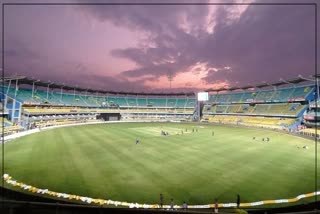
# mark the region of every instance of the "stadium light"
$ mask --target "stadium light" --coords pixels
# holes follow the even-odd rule
[[[34,89],[35,83],[41,81],[39,80],[35,80],[34,82],[33,80],[32,87],[32,100],[34,96]]]
[[[167,77],[170,83],[170,91],[171,89],[171,84],[173,80],[173,75],[171,70],[169,70],[167,74]]]

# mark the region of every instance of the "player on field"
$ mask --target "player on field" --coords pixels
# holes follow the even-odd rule
[[[184,201],[182,205],[183,210],[187,210],[187,203]]]
[[[215,198],[214,212],[214,213],[218,213],[218,200],[219,199]]]
[[[163,194],[161,192],[160,197],[160,207],[162,210],[163,206]]]
[[[172,198],[171,197],[170,209],[173,210],[174,210],[174,202]]]

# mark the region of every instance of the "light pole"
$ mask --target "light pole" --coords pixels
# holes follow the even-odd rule
[[[172,71],[170,71],[167,73],[167,77],[169,81],[170,87],[170,91],[171,89],[171,83],[173,79]]]

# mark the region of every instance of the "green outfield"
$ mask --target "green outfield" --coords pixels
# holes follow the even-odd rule
[[[295,136],[284,134],[263,129],[255,129],[240,127],[217,126],[204,124],[156,123],[117,123],[111,124],[87,125],[53,129],[23,137],[5,144],[5,172],[9,174],[15,179],[34,186],[55,191],[91,197],[141,203],[159,203],[159,193],[164,195],[165,203],[169,204],[172,197],[178,205],[185,201],[189,204],[207,204],[213,202],[216,197],[221,202],[235,202],[237,193],[241,195],[241,202],[248,202],[271,199],[291,198],[300,194],[314,191],[315,152],[314,141]],[[161,131],[168,132],[169,136],[161,136]],[[261,141],[269,137],[269,143]],[[306,144],[309,149],[302,149]],[[139,138],[139,144],[134,142]]]

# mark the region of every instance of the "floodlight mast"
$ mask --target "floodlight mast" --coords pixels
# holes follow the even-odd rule
[[[11,82],[12,80],[10,78],[7,90],[6,95],[9,94],[9,90],[11,86]]]
[[[16,99],[18,88],[18,79],[16,79],[15,89],[15,93],[14,98]]]
[[[173,80],[173,76],[171,71],[169,71],[167,75],[168,80],[169,80],[170,90],[171,92],[171,84]]]
[[[49,80],[49,82],[47,88],[47,102],[49,98],[48,94],[49,95],[50,84],[51,85],[54,83]]]
[[[35,83],[40,82],[39,78],[38,80],[33,81],[32,84],[32,102],[34,99],[34,94],[36,90],[35,85]]]

